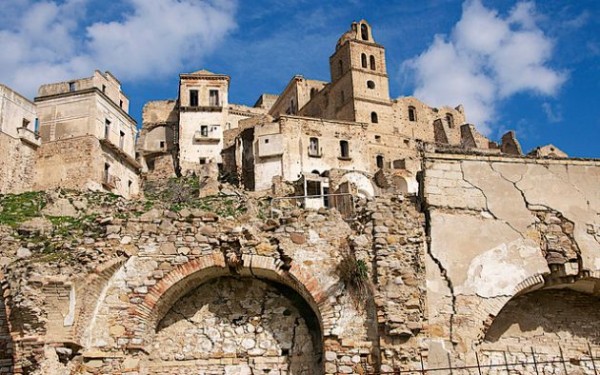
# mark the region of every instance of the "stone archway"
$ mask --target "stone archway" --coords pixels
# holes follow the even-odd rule
[[[329,335],[334,324],[333,307],[327,301],[326,293],[315,278],[297,264],[282,269],[282,263],[274,258],[255,255],[244,255],[242,265],[235,273],[227,266],[223,254],[216,254],[199,258],[177,267],[151,288],[143,301],[132,314],[138,331],[134,340],[143,344],[145,352],[152,352],[153,344],[172,320],[173,306],[176,310],[179,301],[193,295],[193,291],[216,280],[231,277],[236,277],[268,284],[264,289],[268,289],[271,296],[275,296],[273,288],[291,301],[285,303],[281,299],[283,311],[288,310],[295,322],[298,317],[298,329],[303,332],[305,324],[309,331],[318,332],[316,337],[313,333],[311,342],[313,354],[307,357],[317,364],[318,369],[300,373],[322,373],[323,362],[321,358],[323,347],[323,337]],[[294,346],[284,345],[277,346],[279,361],[286,362],[289,368],[293,364],[301,363],[306,358],[301,355],[295,359],[290,358],[290,354],[297,354],[308,350],[305,345],[298,344],[294,353]],[[224,322],[223,331],[235,320],[227,316],[212,316]],[[160,358],[150,356],[146,365],[152,366],[156,359],[167,362],[173,362],[170,357]],[[210,299],[201,301],[210,312],[211,303],[214,307],[215,301]],[[237,348],[235,353],[230,353],[223,363],[231,363],[231,358],[238,354]],[[240,356],[248,356],[249,348],[244,352],[240,350]],[[204,327],[188,327],[200,332]],[[201,356],[190,356],[190,359],[202,360]],[[189,362],[185,365],[198,366],[197,362]],[[285,337],[285,331],[277,333]],[[201,340],[196,343],[208,345]],[[278,300],[276,296],[269,299]],[[177,360],[174,353],[172,359]]]
[[[180,370],[197,371],[204,373],[266,374],[270,373],[295,374],[322,374],[322,338],[318,318],[300,295],[290,288],[283,285],[252,277],[241,277],[223,276],[208,281],[193,289],[174,304],[158,325],[156,334],[149,348],[150,359],[144,369],[150,373]]]
[[[518,294],[505,304],[486,331],[481,347],[483,361],[500,363],[507,359],[511,362],[527,361],[532,362],[533,355],[537,356],[537,361],[560,361],[566,358],[566,363],[557,362],[551,365],[561,371],[566,368],[569,373],[579,373],[579,366],[587,366],[583,361],[580,365],[577,360],[569,364],[569,359],[589,358],[590,349],[596,353],[600,347],[600,292],[598,280],[586,279],[574,284],[541,288]],[[535,373],[535,369],[526,366],[523,373]],[[589,291],[585,294],[582,290]]]

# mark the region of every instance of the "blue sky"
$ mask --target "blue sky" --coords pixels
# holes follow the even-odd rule
[[[3,0],[0,16],[0,81],[31,98],[40,84],[87,76],[95,69],[112,71],[122,82],[124,91],[131,99],[131,114],[140,122],[142,105],[149,100],[176,98],[179,73],[205,69],[231,75],[230,102],[252,105],[262,92],[279,93],[294,74],[329,81],[328,60],[340,35],[348,29],[351,22],[364,18],[371,23],[376,41],[386,46],[391,97],[414,95],[432,106],[464,104],[468,120],[495,140],[506,130],[515,129],[525,151],[551,142],[573,157],[600,157],[600,4],[597,0],[558,1],[472,0],[371,1],[347,0],[322,1],[304,0],[128,0],[116,1],[94,0]]]

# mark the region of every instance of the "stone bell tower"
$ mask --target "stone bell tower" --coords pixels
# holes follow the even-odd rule
[[[331,92],[332,98],[335,102],[337,119],[375,124],[386,123],[390,121],[392,112],[389,94],[389,85],[385,59],[385,48],[374,41],[371,26],[364,20],[352,23],[351,29],[342,35],[337,44],[335,53],[330,57],[331,85]]]

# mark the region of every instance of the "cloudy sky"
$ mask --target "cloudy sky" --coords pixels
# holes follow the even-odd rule
[[[143,104],[149,100],[176,98],[179,73],[205,69],[231,75],[230,102],[252,105],[262,92],[279,93],[295,73],[314,79],[329,80],[328,60],[338,38],[354,20],[366,19],[371,23],[375,40],[386,47],[391,94],[395,97],[414,95],[432,106],[464,104],[468,121],[495,140],[506,130],[515,129],[525,151],[539,145],[552,143],[574,157],[600,157],[600,5],[597,0],[543,0],[534,1],[500,0],[423,0],[417,1],[317,0],[3,0],[0,18],[0,81],[33,99],[39,84],[90,76],[94,69],[110,70],[121,80],[125,93],[131,98],[131,113],[139,121]]]

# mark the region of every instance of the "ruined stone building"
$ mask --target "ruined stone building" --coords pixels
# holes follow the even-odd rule
[[[139,195],[139,174],[140,166],[135,157],[135,142],[137,135],[136,121],[129,115],[129,100],[121,90],[120,82],[111,74],[95,71],[92,77],[63,82],[42,85],[33,103],[11,90],[3,86],[2,129],[2,148],[8,152],[7,158],[3,158],[0,174],[5,185],[0,191],[4,193],[57,188],[104,190],[116,193],[128,198]],[[25,147],[10,139],[20,139]]]
[[[464,108],[431,108],[413,97],[389,98],[384,48],[376,43],[369,24],[361,20],[340,38],[330,59],[331,83],[294,76],[280,95],[262,94],[253,107],[232,104],[228,94],[230,77],[202,70],[179,75],[179,97],[145,104],[139,139],[134,149],[135,127],[117,79],[97,71],[92,78],[42,86],[34,103],[2,86],[0,146],[21,162],[17,165],[0,158],[0,365],[0,374],[256,375],[419,374],[467,375],[598,374],[600,359],[600,159],[572,159],[551,144],[524,155],[512,131],[495,144],[466,123]],[[240,187],[224,184],[209,195],[196,178],[170,178],[183,175],[214,179],[217,173]],[[41,188],[44,180],[48,188],[68,186],[82,192],[61,189],[17,195],[3,193]],[[141,177],[145,196],[139,200],[121,198],[135,195]]]
[[[200,172],[199,165],[218,163],[222,173],[235,176],[242,186],[250,190],[272,189],[274,177],[301,185],[298,195],[319,195],[349,190],[345,187],[348,182],[365,196],[373,196],[389,183],[373,185],[371,179],[378,171],[404,192],[417,192],[416,174],[422,168],[417,144],[428,143],[494,154],[506,153],[517,155],[521,153],[518,143],[509,132],[500,146],[477,132],[474,126],[466,123],[463,107],[432,108],[412,97],[390,98],[384,47],[375,42],[370,25],[365,21],[351,24],[351,29],[340,38],[330,59],[331,83],[314,80],[294,76],[279,96],[263,95],[252,108],[229,104],[228,97],[229,76],[202,71],[180,75],[179,99],[175,100],[150,102],[145,106],[140,148],[148,178],[179,173]],[[309,198],[305,203],[316,207],[324,205]],[[331,170],[336,171],[334,182],[329,175]]]

